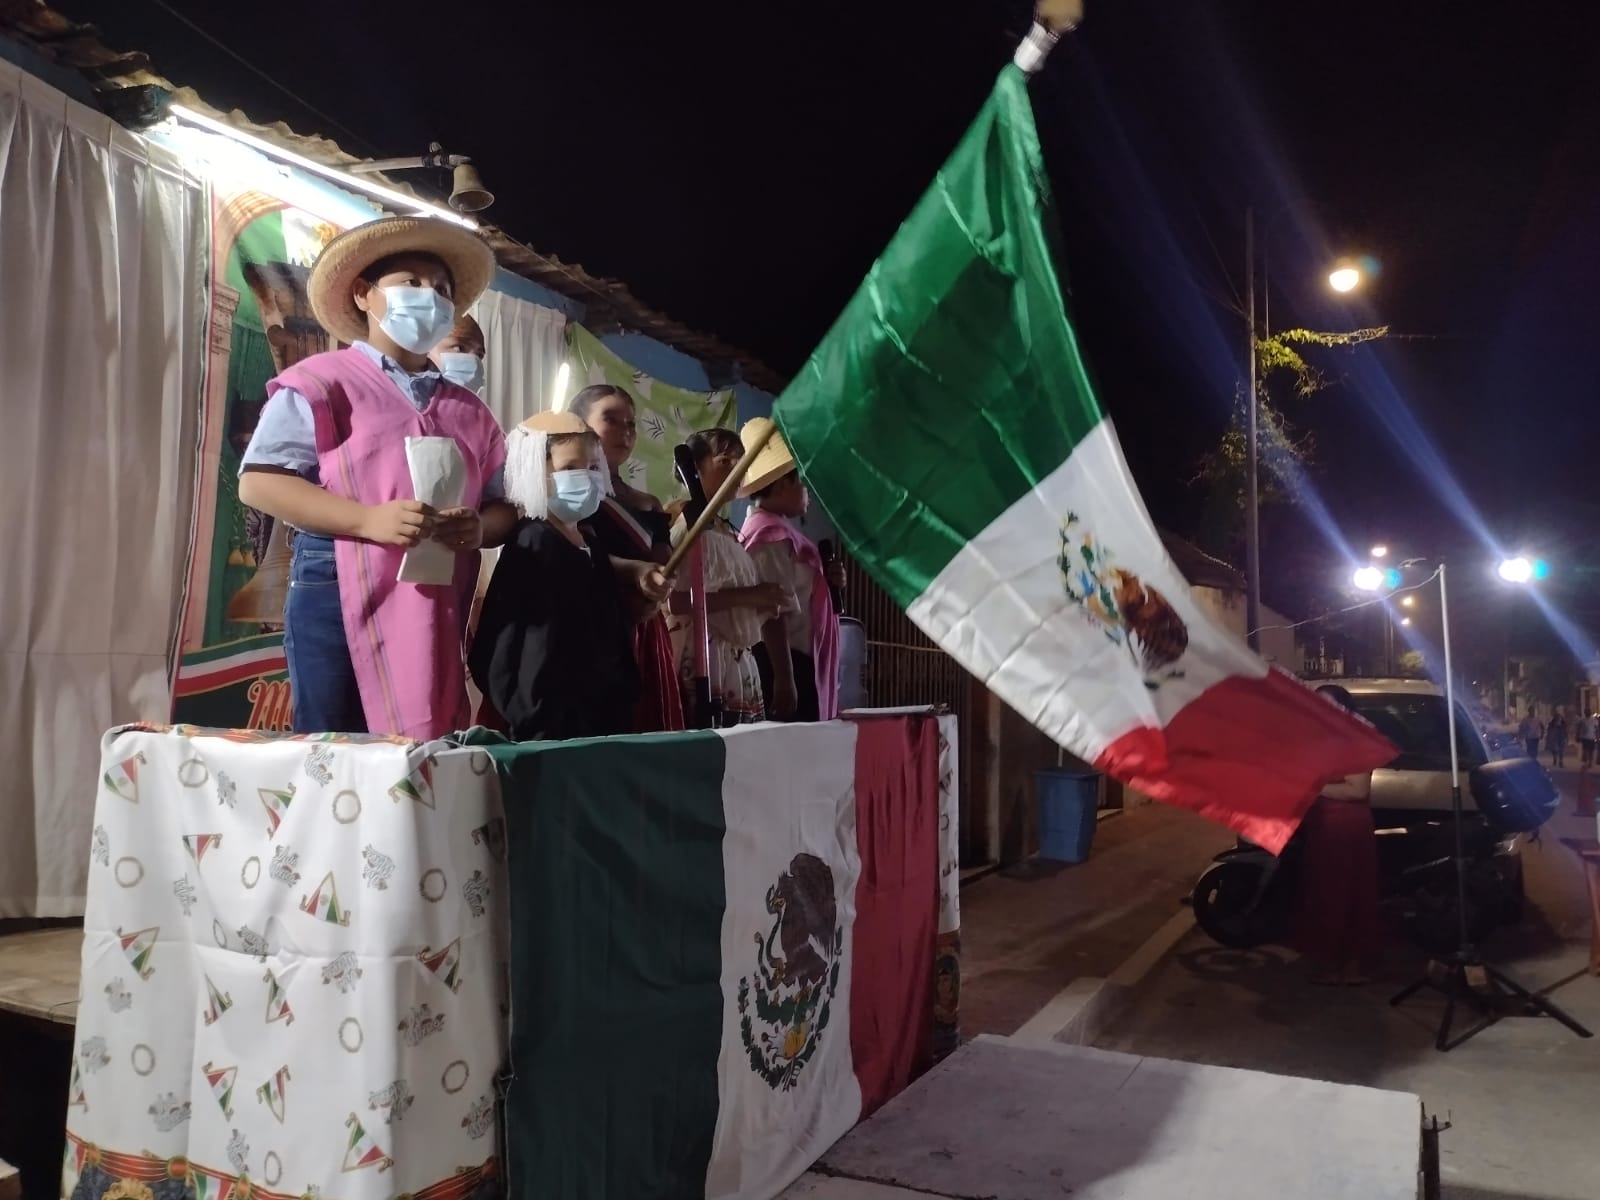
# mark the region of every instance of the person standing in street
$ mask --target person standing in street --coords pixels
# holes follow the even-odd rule
[[[1581,712],[1575,724],[1575,735],[1579,744],[1581,756],[1581,766],[1590,767],[1594,765],[1596,744],[1596,721],[1594,715]]]
[[[1534,709],[1530,707],[1519,726],[1519,736],[1526,750],[1528,757],[1537,760],[1544,734],[1544,727],[1537,717]]]
[[[1568,734],[1568,726],[1562,710],[1556,708],[1546,728],[1545,737],[1547,749],[1550,755],[1552,767],[1564,768],[1564,763]]]

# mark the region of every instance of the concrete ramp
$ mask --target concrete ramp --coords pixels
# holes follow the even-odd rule
[[[1025,1044],[987,1035],[969,1043],[842,1140],[783,1196],[816,1200],[903,1200],[907,1196],[1017,1200],[1316,1200],[1417,1200],[1422,1106],[1414,1095],[1066,1046]]]

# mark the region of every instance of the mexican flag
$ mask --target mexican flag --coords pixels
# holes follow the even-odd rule
[[[1323,784],[1391,761],[1395,750],[1372,729],[1262,660],[1204,616],[1161,544],[1096,396],[1066,311],[1046,178],[1023,73],[1008,66],[980,116],[805,367],[777,401],[774,414],[806,480],[853,555],[935,642],[1064,748],[1156,799],[1197,810],[1275,851],[1282,847]]]
[[[511,1077],[504,1109],[511,1191],[543,1197],[760,1197],[777,1195],[859,1120],[901,1089],[931,1060],[939,874],[938,730],[934,720],[882,719],[576,742],[494,746],[506,811],[511,933]]]

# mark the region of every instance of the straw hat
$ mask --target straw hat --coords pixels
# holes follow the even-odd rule
[[[548,435],[561,435],[582,434],[590,432],[590,427],[577,415],[568,411],[542,411],[521,422],[521,427],[532,432],[539,432]]]
[[[758,417],[745,422],[740,431],[740,438],[747,452],[764,431],[771,430],[771,435],[752,463],[738,491],[739,498],[746,498],[761,490],[796,468],[795,460],[781,432],[777,430],[770,418]]]
[[[344,344],[366,339],[368,318],[354,303],[353,287],[364,271],[381,260],[404,252],[434,255],[448,267],[454,283],[453,303],[456,313],[464,313],[488,287],[495,270],[494,253],[480,237],[464,227],[437,219],[418,217],[390,217],[360,225],[332,239],[322,251],[312,268],[308,291],[314,315],[323,328]]]

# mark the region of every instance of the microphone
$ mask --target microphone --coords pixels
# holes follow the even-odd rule
[[[832,539],[825,538],[820,541],[818,547],[820,555],[825,565],[836,563],[840,560],[836,546]],[[844,609],[844,600],[843,589],[835,586],[830,583],[829,588],[836,616],[841,615]]]

